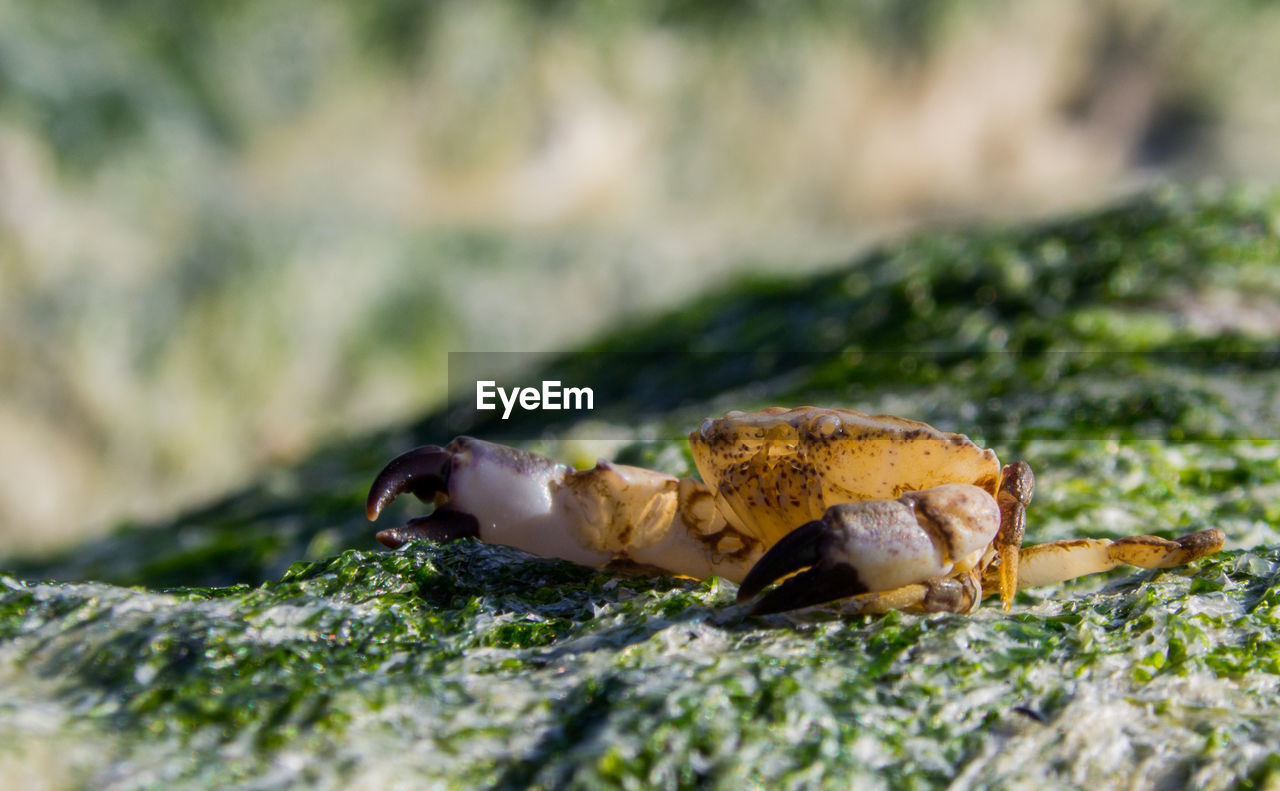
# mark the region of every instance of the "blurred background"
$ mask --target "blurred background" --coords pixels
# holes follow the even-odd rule
[[[801,272],[838,264],[871,243],[925,224],[1024,220],[1099,205],[1162,180],[1274,182],[1280,174],[1280,4],[1137,0],[1078,2],[811,2],[398,0],[0,0],[0,546],[43,550],[212,497],[331,439],[406,420],[443,401],[448,351],[566,350],[606,327],[668,307],[748,272]]]

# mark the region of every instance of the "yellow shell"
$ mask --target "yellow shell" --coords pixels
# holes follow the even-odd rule
[[[999,487],[1001,466],[994,452],[976,445],[964,435],[942,432],[922,422],[886,415],[868,415],[854,410],[805,406],[791,409],[773,407],[750,413],[734,411],[719,419],[708,419],[689,436],[696,466],[726,519],[739,530],[769,546],[798,525],[819,518],[829,506],[845,502],[899,497],[902,493],[955,483],[972,484],[995,496]]]

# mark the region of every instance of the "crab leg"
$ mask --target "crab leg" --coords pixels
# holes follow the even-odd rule
[[[377,533],[378,541],[395,549],[413,539],[444,540],[472,537],[590,566],[641,567],[702,578],[714,575],[740,581],[762,551],[759,542],[730,526],[715,508],[713,495],[699,482],[601,460],[594,469],[577,471],[536,454],[461,436],[445,447],[423,445],[391,461],[374,481],[367,499],[367,516],[374,521],[396,497],[407,492],[436,505],[434,513]]]
[[[886,610],[928,605],[931,589],[938,587],[940,596],[961,605],[951,593],[941,593],[945,577],[974,570],[1000,527],[1001,517],[996,501],[985,490],[967,484],[951,484],[905,494],[896,500],[871,500],[835,505],[827,509],[822,518],[802,525],[778,541],[750,571],[739,587],[738,602],[746,602],[774,581],[800,571],[756,602],[752,614],[781,612],[862,594],[874,594]],[[964,598],[970,607],[978,600],[976,582],[971,581],[972,594]]]
[[[1081,576],[1110,570],[1124,564],[1150,569],[1170,568],[1188,563],[1218,551],[1225,542],[1225,534],[1217,528],[1196,532],[1172,541],[1153,536],[1128,537],[1115,540],[1101,539],[1085,539],[1065,540],[1022,548],[1017,579],[1019,589],[1054,584]],[[983,579],[983,592],[986,596],[999,590],[1003,594],[1003,572],[997,568],[989,568]]]
[[[1026,462],[1018,461],[1003,468],[997,499],[1001,514],[1001,525],[994,542],[994,546],[999,557],[999,590],[1004,610],[1009,610],[1018,587],[1021,547],[1025,532],[1025,512],[1030,503],[1034,486],[1034,477],[1030,467]]]
[[[975,571],[956,576],[907,585],[890,591],[861,594],[851,598],[841,605],[844,611],[851,614],[880,614],[895,610],[914,612],[938,612],[967,613],[974,609],[982,598],[980,584]]]

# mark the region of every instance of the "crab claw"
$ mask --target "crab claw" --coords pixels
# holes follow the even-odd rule
[[[377,476],[370,489],[366,503],[366,516],[371,521],[376,520],[383,509],[402,493],[409,492],[425,502],[433,502],[435,494],[447,492],[452,453],[437,445],[424,445],[405,452],[388,463]]]
[[[751,614],[768,614],[819,604],[864,593],[884,592],[974,569],[1000,526],[1000,510],[994,498],[982,488],[964,484],[951,484],[905,493],[896,500],[868,500],[830,506],[819,520],[808,522],[785,536],[768,551],[748,573],[739,587],[738,602],[745,602],[774,581],[807,567],[758,601]]]
[[[532,453],[460,435],[444,447],[429,445],[415,448],[392,460],[376,477],[367,497],[366,511],[372,521],[400,494],[408,492],[436,506],[432,514],[378,533],[378,540],[394,549],[415,538],[443,541],[472,536],[490,544],[503,544],[545,556],[557,557],[586,565],[604,566],[616,557],[607,534],[612,527],[633,539],[651,529],[668,528],[676,503],[676,478],[605,463],[590,471],[576,472],[564,465]],[[615,501],[621,494],[636,501],[615,514]]]
[[[854,568],[846,563],[831,561],[831,550],[838,539],[834,530],[821,520],[815,520],[798,527],[778,541],[752,568],[740,585],[736,601],[743,603],[755,596],[769,584],[796,571],[807,569],[787,580],[756,603],[751,610],[752,615],[772,614],[824,603],[868,591]]]
[[[479,536],[479,524],[474,516],[443,504],[447,494],[453,453],[437,445],[427,445],[412,449],[390,461],[378,475],[371,487],[366,503],[366,516],[371,521],[376,520],[384,508],[403,493],[408,492],[426,502],[437,502],[437,508],[430,515],[413,519],[401,526],[380,531],[376,535],[377,541],[394,550],[414,539],[445,541]]]

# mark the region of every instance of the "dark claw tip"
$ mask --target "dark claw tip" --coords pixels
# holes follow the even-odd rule
[[[440,446],[427,445],[415,448],[397,457],[387,464],[377,476],[370,489],[366,502],[366,516],[371,521],[375,520],[386,506],[406,490],[424,501],[430,501],[435,493],[447,491],[451,454]]]
[[[830,602],[867,592],[867,588],[860,580],[855,569],[842,563],[809,569],[788,579],[757,601],[750,611],[749,615],[764,615],[785,612]]]
[[[868,591],[854,568],[846,563],[834,561],[831,551],[834,536],[832,528],[820,519],[800,526],[777,542],[754,566],[740,585],[737,600],[741,603],[755,596],[772,582],[797,572],[758,600],[750,611],[750,615],[765,615],[789,611],[832,601]]]
[[[397,549],[414,539],[423,539],[435,541],[450,541],[468,537],[479,537],[478,522],[475,517],[467,513],[446,507],[438,507],[431,515],[413,519],[402,526],[379,531],[376,535],[377,541],[392,549]]]
[[[740,584],[736,599],[738,603],[744,603],[758,594],[772,582],[794,572],[817,563],[821,558],[829,536],[829,529],[821,520],[814,520],[796,528],[781,539],[757,561]]]
[[[391,549],[398,549],[411,539],[406,535],[405,527],[398,527],[378,531],[375,536],[378,542]]]

